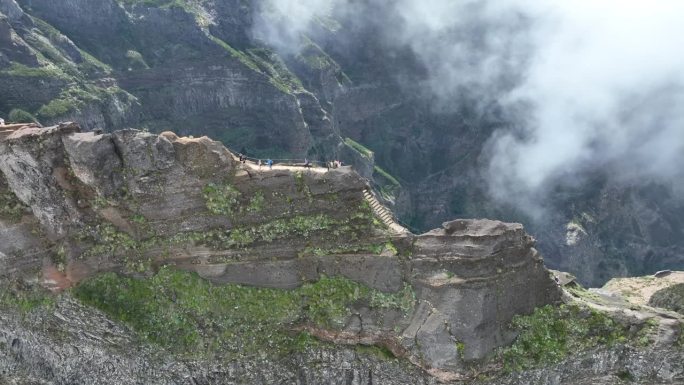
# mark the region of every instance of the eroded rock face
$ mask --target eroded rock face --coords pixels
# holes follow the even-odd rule
[[[193,271],[216,284],[238,283],[255,286],[288,289],[328,276],[343,276],[384,293],[410,289],[416,297],[408,309],[371,310],[367,304],[356,303],[342,327],[327,329],[306,324],[299,325],[322,339],[345,344],[378,344],[443,380],[457,378],[462,370],[513,340],[507,326],[514,315],[530,313],[535,307],[559,301],[559,291],[521,225],[487,220],[457,220],[425,234],[395,233],[375,219],[364,194],[368,182],[348,167],[329,171],[277,167],[272,170],[252,164],[239,164],[225,147],[207,138],[181,138],[171,133],[155,135],[135,130],[118,131],[111,134],[82,133],[77,125],[67,124],[47,128],[25,127],[0,142],[0,165],[9,187],[30,208],[48,235],[55,254],[33,263],[58,290],[102,271],[114,271],[129,274],[146,274],[162,265],[173,264],[182,269]],[[1,249],[6,270],[18,259],[11,249]],[[4,229],[0,243],[16,242]]]
[[[111,135],[97,135],[91,132],[86,133],[76,133],[64,137],[63,142],[65,150],[69,157],[71,166],[75,176],[84,184],[94,187],[98,194],[104,197],[114,196],[121,187],[123,181],[115,176],[115,172],[123,168],[122,160],[116,151],[115,145]]]
[[[524,314],[541,305],[558,299],[556,286],[549,278],[542,259],[533,247],[534,240],[525,233],[521,225],[488,220],[459,220],[445,223],[442,229],[437,229],[416,237],[411,262],[413,284],[417,289],[419,299],[423,297],[428,305],[421,308],[425,322],[416,333],[415,343],[421,347],[423,355],[441,363],[441,367],[457,368],[457,362],[482,359],[495,348],[511,341],[514,336],[506,333],[504,326],[515,314]],[[463,351],[458,351],[457,346],[460,342]]]
[[[80,129],[74,125],[66,124],[45,129],[38,127],[28,127],[17,130],[0,143],[0,167],[7,180],[8,185],[21,201],[29,206],[51,238],[58,239],[67,235],[67,227],[80,222],[80,213],[76,206],[74,201],[66,197],[66,192],[71,191],[72,187],[68,180],[68,166],[65,162],[65,155],[62,137],[66,134],[76,132]]]

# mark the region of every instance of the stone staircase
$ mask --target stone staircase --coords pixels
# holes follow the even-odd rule
[[[381,204],[370,190],[367,188],[363,190],[364,197],[370,205],[374,214],[393,232],[397,234],[401,234],[410,233],[407,229],[398,223],[396,221],[391,211]]]

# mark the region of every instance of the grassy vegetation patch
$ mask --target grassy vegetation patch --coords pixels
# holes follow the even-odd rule
[[[379,186],[378,190],[383,199],[390,201],[394,201],[398,192],[401,187],[400,182],[394,177],[386,171],[378,166],[374,166],[373,176],[376,182]]]
[[[400,187],[401,185],[399,181],[385,170],[376,165],[375,167],[374,165],[374,173],[376,173],[382,177],[383,178],[387,180],[387,182],[397,187]]]
[[[249,246],[257,242],[270,242],[291,237],[300,237],[308,239],[326,230],[333,239],[343,236],[359,236],[368,232],[374,224],[367,219],[368,212],[360,211],[345,219],[335,219],[322,214],[306,216],[297,216],[279,219],[252,226],[245,226],[228,229],[214,229],[198,232],[179,233],[171,237],[157,237],[150,228],[146,231],[153,234],[144,239],[137,239],[126,233],[120,231],[108,224],[101,224],[87,227],[78,238],[93,245],[82,254],[82,258],[97,255],[120,255],[139,258],[144,257],[144,253],[154,248],[168,248],[178,245],[188,244],[203,245],[219,250],[242,248]]]
[[[34,123],[38,120],[30,113],[24,110],[14,108],[16,109],[12,109],[8,115],[8,121],[11,123]]]
[[[394,354],[389,349],[385,347],[375,346],[357,345],[355,349],[357,353],[364,355],[376,357],[383,360],[390,360],[396,358]]]
[[[249,201],[249,203],[246,210],[253,213],[259,212],[263,210],[265,202],[265,198],[262,192],[260,191],[256,191],[252,196]]]
[[[132,96],[128,95],[124,91],[117,87],[103,88],[91,85],[84,84],[69,88],[61,92],[59,96],[40,108],[37,113],[38,117],[42,119],[54,119],[65,115],[73,111],[78,111],[83,107],[90,104],[102,104],[114,97],[122,98],[129,102],[132,100]]]
[[[316,232],[328,229],[339,222],[323,214],[309,216],[298,216],[289,218],[274,220],[260,225],[233,229],[228,237],[227,245],[236,245],[242,247],[246,246],[257,241],[271,242],[277,239],[286,238],[292,236],[301,236],[307,238]]]
[[[125,56],[128,61],[129,66],[133,69],[149,69],[149,67],[145,61],[141,53],[137,51],[133,50],[128,50]]]
[[[261,48],[248,49],[246,53],[257,66],[261,72],[269,76],[271,84],[272,84],[285,93],[290,93],[304,89],[300,79],[289,70],[283,60],[274,52],[268,49]]]
[[[14,221],[18,221],[28,209],[16,196],[13,192],[6,188],[2,188],[0,184],[0,219],[2,219]]]
[[[384,252],[388,252],[393,255],[399,254],[397,250],[390,240],[384,243],[362,244],[353,244],[339,245],[332,247],[308,247],[303,250],[300,256],[310,255],[319,256],[339,255],[346,254],[355,254],[364,253],[380,255]]]
[[[239,249],[248,247],[258,243],[270,243],[280,239],[297,238],[308,241],[314,238],[319,242],[327,242],[338,245],[340,240],[353,243],[366,238],[376,230],[381,231],[386,227],[375,218],[368,203],[363,200],[356,210],[350,210],[344,217],[336,218],[324,214],[308,215],[297,215],[265,221],[255,224],[210,228],[202,231],[180,232],[172,236],[159,236],[153,227],[141,215],[133,215],[129,222],[137,228],[136,232],[132,234],[121,232],[110,224],[103,223],[86,226],[77,238],[90,246],[81,256],[85,258],[97,255],[114,255],[126,257],[144,258],[146,253],[154,249],[169,250],[180,245],[202,245],[218,250]],[[229,184],[208,184],[203,191],[207,206],[212,215],[232,215],[245,212],[256,213],[263,210],[267,200],[261,191],[254,192],[250,199],[239,199],[240,193]],[[386,251],[396,254],[396,249],[389,243],[383,243],[379,252]],[[92,202],[95,207],[106,207],[107,201],[97,202]]]
[[[262,72],[256,62],[250,57],[243,52],[236,49],[231,46],[227,43],[216,36],[210,35],[209,38],[215,43],[221,47],[228,52],[231,56],[235,58],[244,64],[244,65],[253,70],[260,73]]]
[[[108,65],[102,62],[87,52],[83,50],[79,49],[80,54],[83,58],[82,62],[78,64],[80,72],[88,76],[97,76],[108,75],[112,72],[112,68]]]
[[[47,65],[39,67],[29,67],[19,63],[13,62],[9,68],[1,72],[7,75],[21,77],[49,78],[66,79],[69,77],[60,69],[54,65]]]
[[[35,284],[29,284],[20,280],[14,280],[10,281],[3,281],[0,285],[0,310],[5,311],[19,311],[23,316],[35,310],[49,308],[54,306],[55,300],[54,296],[47,290]]]
[[[233,285],[215,286],[193,273],[182,272],[165,266],[153,277],[140,280],[109,273],[85,281],[73,290],[73,294],[83,302],[96,307],[113,317],[130,325],[144,337],[177,353],[199,354],[203,355],[215,353],[224,356],[241,356],[258,354],[259,352],[282,353],[304,348],[315,341],[311,336],[292,332],[296,325],[305,324],[334,328],[343,326],[353,304],[363,300],[374,308],[396,308],[404,310],[413,306],[410,288],[396,294],[381,293],[344,278],[323,277],[318,281],[293,290],[270,289]]]
[[[50,119],[62,116],[72,111],[77,110],[82,103],[78,100],[65,98],[58,98],[52,100],[47,104],[42,106],[38,111],[38,115],[42,118]]]
[[[289,70],[283,60],[273,51],[263,48],[256,48],[250,49],[245,52],[236,49],[218,37],[210,35],[210,39],[225,50],[233,57],[255,72],[262,74],[268,77],[270,83],[284,93],[290,93],[304,89],[300,79]]]
[[[369,149],[359,143],[355,141],[350,138],[345,138],[344,141],[345,145],[359,153],[362,156],[366,158],[370,158],[373,156],[373,152]]]
[[[683,314],[684,314],[684,283],[680,283],[658,291],[650,298],[649,303],[650,306],[659,307],[677,312]]]
[[[241,193],[234,187],[228,183],[220,184],[209,183],[203,190],[203,196],[205,200],[207,209],[212,213],[216,215],[221,215],[232,216],[238,208]]]
[[[311,201],[313,198],[311,191],[306,181],[302,171],[296,171],[293,175],[295,182],[295,186],[298,193],[303,194]]]
[[[306,43],[301,48],[296,58],[299,61],[305,64],[310,68],[314,70],[323,70],[331,68],[337,69],[339,67],[335,61],[328,55],[316,44],[312,41],[306,38]]]
[[[559,307],[548,305],[538,309],[530,316],[518,316],[513,319],[512,327],[520,333],[513,345],[499,351],[499,356],[503,361],[506,371],[519,371],[539,366],[557,363],[572,354],[576,354],[589,349],[601,346],[609,346],[619,343],[643,344],[643,334],[619,323],[604,313],[574,305],[563,305]],[[648,323],[642,325],[642,330],[647,331],[652,325]]]
[[[107,223],[94,225],[86,226],[83,230],[77,237],[77,240],[93,244],[92,246],[82,253],[81,257],[85,258],[98,255],[114,255],[125,254],[132,252],[139,255],[144,251],[154,246],[156,242],[146,241],[140,241],[128,234],[120,231],[112,225]]]

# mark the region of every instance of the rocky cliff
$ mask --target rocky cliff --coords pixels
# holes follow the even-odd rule
[[[110,130],[137,125],[159,132],[170,129],[186,134],[210,134],[232,145],[246,147],[252,155],[274,156],[278,155],[317,156],[334,153],[339,140],[328,115],[322,108],[316,96],[306,90],[276,54],[264,47],[245,47],[245,24],[250,18],[250,9],[236,1],[210,7],[184,3],[121,1],[24,1],[6,0],[0,6],[6,41],[0,61],[0,74],[5,91],[0,99],[0,113],[34,117],[45,125],[70,118],[86,129],[102,128]],[[43,90],[39,96],[24,91],[38,87]]]
[[[46,125],[66,120],[76,121],[85,129],[101,128],[110,131],[135,126],[158,133],[168,130],[195,136],[208,135],[235,149],[256,157],[329,159],[340,158],[352,165],[365,177],[372,177],[383,201],[393,206],[403,221],[422,232],[454,217],[493,217],[525,223],[553,267],[572,271],[585,283],[599,285],[614,276],[642,274],[683,266],[680,217],[684,206],[680,193],[669,186],[648,181],[628,184],[597,172],[586,185],[562,188],[545,203],[549,213],[540,221],[490,198],[482,171],[487,159],[486,145],[493,132],[515,126],[496,101],[482,101],[478,93],[458,93],[446,107],[421,91],[428,71],[408,48],[386,44],[381,21],[359,20],[353,14],[334,14],[292,52],[279,52],[252,33],[263,2],[225,1],[106,0],[86,1],[5,0],[0,3],[0,116],[12,121],[38,121]],[[359,14],[382,12],[374,1],[359,2]],[[344,138],[350,138],[367,147],[368,151],[356,151]]]
[[[678,316],[662,322],[662,315],[639,316],[623,324],[587,305],[566,308],[540,307],[561,302],[561,292],[521,225],[485,220],[456,220],[421,235],[412,234],[393,221],[370,191],[369,182],[347,167],[329,170],[241,163],[226,148],[211,139],[179,137],[169,131],[159,135],[129,129],[105,134],[81,131],[79,125],[68,123],[45,128],[34,125],[5,127],[0,144],[0,185],[2,201],[0,216],[0,262],[3,290],[0,320],[0,378],[11,383],[233,383],[380,383],[387,384],[480,381],[491,383],[520,383],[516,378],[536,378],[541,385],[549,378],[588,378],[576,368],[591,358],[567,358],[562,352],[571,346],[603,361],[593,375],[611,375],[636,362],[681,356]],[[530,344],[538,330],[516,329],[510,325],[537,325],[540,321],[568,334],[564,348]],[[666,381],[681,378],[682,368],[673,363],[668,372],[629,374]],[[645,358],[631,342],[643,337],[661,349]],[[646,327],[648,318],[663,323],[663,335]],[[558,369],[533,371],[544,363],[559,363]],[[522,371],[524,377],[500,377],[509,370]],[[539,349],[542,359],[528,356]],[[43,286],[58,294],[44,293]]]

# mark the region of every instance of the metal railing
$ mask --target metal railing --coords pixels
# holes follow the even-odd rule
[[[241,154],[244,159],[248,160],[256,165],[260,159],[262,166],[267,166],[266,161],[269,159],[273,161],[273,165],[279,164],[289,166],[297,166],[306,167],[306,161],[313,167],[329,168],[329,163],[320,161],[314,161],[306,159],[285,159],[262,158],[249,157],[234,149],[226,145],[225,146],[234,156],[239,157]],[[415,234],[419,234],[423,232],[419,230],[398,218],[392,210],[388,209],[394,221]],[[366,180],[368,185],[372,185],[370,181]],[[382,202],[375,198],[382,206]]]

